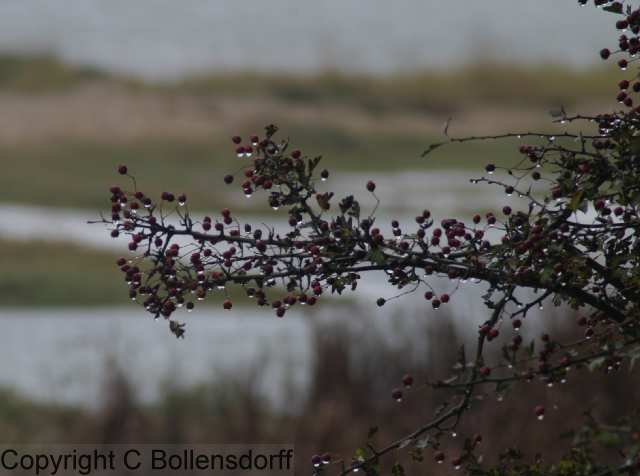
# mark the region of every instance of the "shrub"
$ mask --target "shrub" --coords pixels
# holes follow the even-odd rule
[[[288,229],[280,233],[269,227],[240,224],[229,209],[197,222],[189,213],[186,196],[165,192],[158,201],[139,191],[132,176],[133,189],[111,187],[112,217],[103,219],[114,236],[125,234],[135,258],[118,260],[133,299],[138,299],[154,317],[167,319],[175,336],[184,337],[184,325],[173,318],[182,306],[191,309],[215,290],[238,285],[259,305],[283,318],[293,305],[314,305],[326,294],[354,291],[366,273],[383,272],[395,295],[376,299],[379,307],[410,292],[424,293],[425,306],[436,310],[457,299],[461,281],[473,280],[488,285],[483,300],[491,315],[477,330],[477,344],[470,356],[463,348],[446,379],[419,383],[409,374],[389,394],[400,402],[406,394],[437,388],[444,396],[431,421],[421,422],[413,432],[379,449],[368,443],[350,459],[322,456],[313,457],[314,471],[347,473],[358,470],[378,475],[383,457],[403,448],[420,461],[429,449],[436,464],[445,461],[474,475],[531,474],[609,474],[640,470],[637,415],[629,414],[622,421],[602,424],[591,415],[575,436],[564,460],[545,465],[537,458],[528,461],[517,449],[509,449],[489,465],[478,453],[482,435],[466,435],[458,440],[459,454],[446,454],[441,448],[465,416],[491,388],[502,396],[521,381],[549,386],[566,381],[569,369],[591,369],[596,375],[630,367],[640,355],[639,307],[640,303],[640,107],[634,107],[634,94],[640,92],[640,81],[622,78],[615,93],[622,110],[591,116],[568,114],[562,107],[552,115],[563,131],[556,134],[514,133],[488,137],[450,137],[446,127],[444,141],[430,146],[423,155],[436,153],[439,147],[462,142],[516,138],[529,141],[518,148],[519,157],[510,168],[487,162],[484,175],[471,182],[496,186],[500,192],[521,197],[527,206],[503,209],[467,220],[445,217],[437,220],[429,209],[417,213],[413,224],[391,223],[392,235],[386,235],[376,226],[376,208],[366,214],[353,194],[339,199],[332,193],[317,192],[317,181],[329,178],[329,171],[320,170],[320,157],[309,157],[276,136],[277,128],[269,125],[262,137],[232,138],[237,156],[243,165],[242,177],[220,176],[220,183],[240,187],[246,196],[263,195],[271,208],[287,213]],[[525,343],[519,331],[531,311],[547,303],[571,307],[580,315],[574,324],[576,338],[562,341],[544,333],[538,342]],[[602,49],[601,58],[614,58],[622,72],[631,67],[640,49],[640,10],[620,3],[595,0],[597,6],[617,15],[616,27],[622,31],[617,50]],[[545,419],[546,407],[523,408],[520,417],[534,422]],[[432,286],[433,280],[449,280],[451,292],[439,295]],[[376,194],[376,183],[366,180],[354,192]],[[617,449],[613,456],[601,457],[598,444]],[[500,346],[499,360],[485,352],[490,346]],[[391,470],[396,475],[404,472],[399,462]],[[118,173],[129,177],[129,170],[122,164]],[[178,217],[177,225],[167,221],[172,212]],[[582,132],[571,132],[574,124],[583,124]],[[223,309],[232,309],[232,299],[225,299]]]

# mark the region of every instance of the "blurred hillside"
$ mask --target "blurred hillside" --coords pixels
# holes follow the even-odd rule
[[[277,123],[285,136],[310,155],[323,155],[326,166],[343,170],[460,169],[478,168],[482,162],[481,156],[507,157],[512,150],[508,143],[471,144],[442,150],[426,163],[418,158],[429,143],[441,137],[444,123],[451,117],[450,133],[455,135],[492,133],[533,129],[558,130],[559,126],[551,126],[548,111],[562,105],[569,111],[591,112],[601,107],[615,107],[610,95],[617,73],[611,69],[571,70],[553,66],[515,68],[494,64],[473,65],[453,71],[379,77],[342,75],[334,72],[313,76],[244,73],[212,75],[172,82],[150,84],[89,69],[72,67],[48,57],[26,57],[5,56],[0,59],[0,157],[5,168],[0,180],[0,201],[96,209],[105,205],[104,192],[116,164],[124,162],[143,179],[141,185],[150,193],[160,193],[162,189],[189,190],[201,210],[209,208],[205,203],[225,201],[217,191],[221,172],[235,168],[229,136],[260,133],[266,124]]]
[[[229,137],[259,133],[267,123],[281,126],[281,135],[309,155],[323,155],[323,165],[333,171],[328,186],[348,186],[362,174],[411,172],[416,181],[423,174],[461,170],[467,175],[480,171],[487,160],[507,163],[513,159],[517,141],[472,143],[441,149],[426,161],[419,156],[429,144],[442,138],[443,125],[451,117],[449,132],[454,135],[499,133],[507,131],[564,130],[565,126],[552,125],[549,110],[563,105],[569,111],[589,112],[615,106],[610,96],[617,74],[615,68],[576,70],[550,65],[519,67],[486,63],[450,70],[386,76],[343,75],[332,71],[317,75],[281,75],[252,73],[210,74],[177,81],[149,83],[88,68],[67,65],[49,56],[0,56],[0,156],[0,203],[84,210],[84,221],[109,208],[107,188],[121,179],[115,172],[117,164],[126,162],[144,192],[155,197],[163,191],[188,192],[190,208],[210,213],[226,206],[261,215],[273,213],[259,199],[247,201],[222,183],[222,175],[242,170]],[[19,210],[5,210],[4,231],[0,236],[0,257],[10,271],[0,276],[0,299],[7,305],[95,305],[119,302],[120,287],[111,264],[118,255],[108,250],[83,250],[83,243],[50,243],[49,231],[28,232],[35,222]],[[471,197],[452,176],[450,193],[440,196],[449,209],[462,206],[462,197]],[[406,177],[397,179],[403,181],[393,205],[397,208],[414,201],[400,192],[407,187]],[[62,273],[78,292],[66,294],[59,278]],[[42,258],[55,255],[56,266],[42,266]],[[40,276],[39,286],[33,286],[32,275]],[[340,174],[352,173],[339,182]],[[432,202],[435,197],[426,195],[425,201]]]

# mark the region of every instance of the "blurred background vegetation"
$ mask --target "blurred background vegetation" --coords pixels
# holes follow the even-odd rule
[[[222,313],[218,306],[201,309],[189,324],[186,341],[178,342],[129,300],[115,263],[127,244],[110,238],[105,228],[85,224],[109,209],[108,187],[121,181],[115,166],[125,162],[145,193],[158,197],[162,191],[187,192],[193,213],[215,215],[226,206],[256,224],[278,219],[259,197],[247,201],[236,188],[223,186],[222,175],[242,170],[229,137],[259,134],[271,122],[308,156],[323,155],[323,165],[332,172],[326,187],[340,194],[361,192],[367,179],[374,177],[383,200],[380,213],[410,222],[418,209],[431,208],[437,218],[466,215],[502,205],[506,197],[470,188],[467,178],[480,174],[486,162],[511,164],[520,141],[487,142],[441,149],[426,160],[419,157],[429,144],[442,139],[445,122],[453,135],[565,130],[551,123],[550,111],[560,108],[587,113],[615,108],[613,91],[619,71],[586,59],[577,64],[570,59],[596,56],[586,29],[567,52],[514,61],[505,43],[491,51],[472,41],[460,45],[442,33],[442,45],[424,44],[424,50],[435,57],[449,40],[464,59],[434,67],[409,59],[406,68],[377,70],[330,65],[313,69],[264,68],[260,62],[218,68],[193,61],[183,74],[154,77],[137,72],[149,65],[163,66],[162,58],[130,55],[130,70],[108,61],[66,60],[52,48],[15,48],[17,34],[0,4],[0,311],[0,360],[0,439],[13,442],[296,443],[301,469],[314,450],[349,451],[364,441],[370,426],[380,426],[377,442],[391,441],[431,413],[437,398],[425,389],[414,391],[402,406],[388,396],[405,372],[414,373],[419,381],[443,376],[457,346],[473,336],[476,323],[484,319],[476,304],[482,291],[474,288],[457,297],[447,312],[428,313],[416,299],[379,310],[370,306],[379,295],[388,296],[383,277],[366,279],[361,295],[331,300],[322,311],[292,313],[282,322],[251,307],[237,294],[233,313]],[[562,409],[548,418],[560,434],[564,421],[581,421],[576,402],[600,403],[604,417],[613,415],[621,394],[635,395],[638,389],[613,376],[605,392],[580,385],[540,395],[520,389],[518,404],[527,407],[546,399],[548,408]],[[478,411],[471,424],[487,431],[486,454],[494,454],[519,437],[523,447],[557,456],[559,448],[541,448],[544,426],[526,428],[510,423],[514,403],[506,402],[489,412]],[[527,44],[526,17],[509,26],[515,44]],[[20,33],[49,41],[51,30],[35,31],[43,12],[34,10],[33,24]],[[390,55],[373,37],[366,50],[382,63]],[[143,38],[137,30],[124,36],[133,50]],[[250,50],[241,40],[219,46]],[[128,58],[128,46],[119,46],[115,59]],[[404,24],[399,22],[386,31],[401,36]],[[71,45],[82,50],[83,29]],[[542,2],[531,11],[546,19]],[[249,33],[257,46],[261,41],[256,27]],[[124,38],[106,35],[109,46]],[[175,52],[167,46],[162,51],[172,58]],[[341,51],[350,61],[359,55]],[[563,39],[574,37],[568,28]],[[517,16],[513,2],[507,8]]]

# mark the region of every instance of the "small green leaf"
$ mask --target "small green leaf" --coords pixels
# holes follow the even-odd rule
[[[615,447],[621,444],[621,439],[619,435],[615,433],[609,432],[600,432],[596,437],[598,441],[607,447]]]
[[[428,434],[427,436],[418,440],[417,441],[415,445],[416,448],[423,449],[427,447],[428,447],[430,441],[430,437]]]
[[[606,359],[605,357],[599,357],[589,362],[588,366],[589,370],[593,371],[598,369],[601,368],[604,363],[605,363]]]
[[[583,200],[578,207],[578,211],[579,211],[583,213],[587,213],[588,209],[588,200]]]
[[[584,191],[580,190],[573,195],[569,205],[569,208],[574,212],[579,209],[579,207],[582,201],[583,192]]]
[[[403,466],[398,462],[397,462],[393,465],[392,470],[392,475],[395,476],[404,476],[405,474],[405,472]]]
[[[379,248],[372,248],[370,252],[369,251],[368,259],[373,263],[379,265],[383,265],[387,262],[386,261],[384,254]]]
[[[603,7],[603,10],[606,11],[613,13],[619,14],[623,14],[623,7],[622,3],[618,2],[615,2],[610,5]]]

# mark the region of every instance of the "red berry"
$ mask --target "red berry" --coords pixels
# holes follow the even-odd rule
[[[295,159],[297,159],[301,157],[301,151],[299,150],[294,150],[293,152],[292,150],[291,156]]]
[[[231,309],[233,305],[231,300],[227,299],[223,302],[223,306],[225,310],[229,310]]]
[[[610,50],[606,48],[605,48],[600,51],[600,55],[603,60],[605,60],[609,58],[611,53],[610,54]]]
[[[232,138],[232,142],[235,144],[240,144],[242,140],[240,136],[233,136]]]
[[[370,192],[374,192],[376,187],[376,184],[372,181],[368,181],[366,185],[367,190]]]
[[[414,381],[413,377],[411,375],[407,374],[405,376],[404,374],[402,381],[404,386],[406,387],[410,387],[413,385]]]
[[[233,183],[234,179],[233,175],[225,175],[224,180],[225,183],[229,185],[229,184]]]
[[[540,419],[544,416],[545,412],[545,410],[544,406],[540,405],[539,405],[535,407],[534,411],[536,416]]]
[[[126,175],[128,171],[128,169],[126,165],[120,165],[119,164],[118,169],[119,174],[124,175]]]
[[[398,402],[402,400],[403,394],[402,390],[398,388],[393,389],[393,390],[391,395],[394,400],[398,401]]]
[[[491,374],[491,369],[487,367],[482,367],[479,372],[482,376],[487,377]]]

